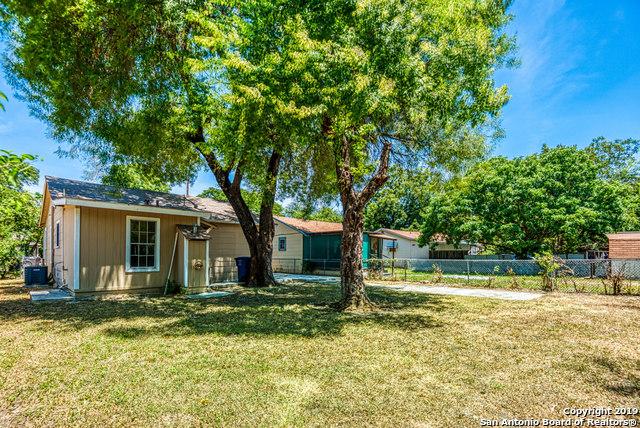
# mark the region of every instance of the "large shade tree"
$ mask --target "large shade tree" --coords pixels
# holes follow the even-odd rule
[[[262,200],[262,195],[260,192],[248,189],[242,189],[241,191],[243,198],[251,210],[256,213],[260,211]],[[228,200],[225,194],[221,189],[215,187],[211,187],[202,191],[198,196],[209,198],[220,201],[228,201]],[[281,215],[284,211],[284,207],[278,202],[274,202],[273,209],[273,215]]]
[[[435,233],[444,233],[452,243],[466,240],[481,243],[498,251],[512,253],[521,258],[545,251],[565,253],[601,248],[606,244],[606,233],[626,229],[637,224],[633,201],[638,189],[637,161],[638,143],[632,140],[611,142],[603,139],[598,139],[584,150],[573,146],[544,147],[541,153],[513,159],[496,157],[480,163],[459,179],[450,182],[444,192],[433,199],[426,210],[421,240]]]
[[[249,283],[256,285],[274,284],[270,260],[274,229],[272,215],[278,176],[283,162],[288,162],[295,147],[305,140],[298,127],[313,112],[294,103],[298,93],[291,75],[296,69],[297,59],[290,54],[291,46],[299,42],[292,35],[296,27],[296,4],[283,1],[165,1],[145,2],[123,1],[112,2],[68,0],[46,0],[41,2],[10,0],[3,3],[2,14],[10,40],[9,69],[13,84],[30,103],[36,113],[51,125],[55,137],[71,143],[71,152],[87,152],[95,158],[108,160],[114,153],[161,176],[167,182],[184,182],[202,163],[208,167],[236,213],[250,249],[252,261]],[[248,180],[262,195],[258,224],[240,189]]]
[[[501,31],[509,19],[506,0],[357,1],[257,1],[114,2],[49,0],[42,2],[16,0],[4,2],[13,41],[11,72],[16,84],[61,137],[87,142],[85,149],[112,148],[177,179],[202,159],[213,173],[240,220],[253,257],[251,279],[258,284],[272,283],[270,257],[273,232],[272,210],[278,175],[284,170],[298,180],[312,170],[314,192],[338,192],[343,208],[342,270],[342,308],[368,306],[362,271],[363,208],[388,179],[388,167],[393,161],[407,165],[451,163],[483,145],[477,129],[497,115],[507,99],[506,87],[495,88],[493,70],[507,61],[514,42]],[[263,193],[259,228],[241,194],[241,184],[247,179]]]
[[[315,2],[300,16],[298,57],[305,58],[305,67],[300,70],[298,82],[307,96],[307,104],[319,107],[314,155],[309,156],[310,169],[315,173],[315,189],[337,192],[342,203],[343,219],[340,308],[362,308],[372,305],[365,292],[362,262],[364,211],[367,204],[388,180],[390,164],[397,163],[409,168],[428,165],[455,166],[463,158],[482,150],[487,127],[508,99],[506,87],[496,87],[492,77],[496,68],[509,61],[514,41],[502,32],[509,19],[506,1],[379,0],[375,1],[331,1]]]
[[[372,199],[365,210],[365,221],[364,225],[366,230],[375,230],[381,228],[408,230],[416,230],[422,225],[422,213],[433,196],[440,191],[444,184],[446,178],[437,172],[430,169],[407,170],[394,166],[390,170],[390,178],[387,183]]]
[[[28,185],[37,184],[39,174],[33,163],[35,156],[27,154],[16,154],[10,151],[0,150],[0,202],[0,254],[0,279],[12,272],[19,263],[22,256],[31,252],[31,246],[40,241],[42,232],[38,224],[39,204],[40,196],[32,194],[24,188]]]

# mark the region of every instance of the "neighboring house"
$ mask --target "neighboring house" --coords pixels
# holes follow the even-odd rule
[[[462,241],[457,245],[447,243],[445,235],[432,235],[431,242],[423,247],[418,246],[417,240],[420,235],[420,231],[386,229],[388,228],[382,228],[375,231],[396,238],[396,242],[390,241],[383,241],[383,258],[410,259],[424,260],[425,259],[463,259],[468,255],[474,255],[478,253],[481,248],[479,244],[473,244],[466,241]]]
[[[376,231],[396,238],[396,241],[383,241],[382,250],[382,254],[383,258],[410,259],[429,259],[429,246],[420,247],[417,242],[420,232],[418,231],[395,230],[393,229],[381,228]]]
[[[640,232],[618,232],[620,233],[609,234],[607,235],[609,243],[608,254],[609,259],[640,259]]]
[[[456,245],[448,243],[445,236],[440,234],[437,234],[431,237],[429,256],[430,259],[463,259],[468,255],[477,255],[482,250],[482,246],[479,244],[466,241],[462,241]]]
[[[275,270],[295,272],[325,270],[338,271],[341,255],[341,248],[342,223],[298,219],[286,217],[275,216],[275,231],[273,243],[273,265]],[[394,237],[375,232],[363,232],[363,261],[366,267],[366,261],[371,258],[381,258],[382,240],[394,241]]]
[[[58,286],[65,287],[77,294],[123,292],[150,293],[162,292],[168,279],[191,291],[200,291],[212,283],[235,279],[237,275],[234,257],[249,255],[249,249],[232,207],[227,203],[204,198],[141,190],[121,189],[111,186],[46,176],[40,224],[44,229],[44,259]]]

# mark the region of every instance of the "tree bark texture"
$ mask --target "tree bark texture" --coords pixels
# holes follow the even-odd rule
[[[282,156],[274,150],[270,157],[266,173],[266,178],[260,210],[259,227],[253,214],[244,200],[241,191],[241,184],[243,176],[242,163],[236,163],[232,181],[230,178],[234,165],[225,169],[218,160],[213,153],[203,151],[198,148],[215,177],[218,184],[226,196],[236,215],[248,245],[251,259],[251,265],[247,285],[255,287],[267,287],[276,284],[272,267],[272,243],[274,234],[273,209],[277,183],[277,177]],[[193,136],[197,143],[205,140],[201,129],[199,135]]]
[[[391,146],[391,142],[384,142],[380,156],[378,168],[360,192],[356,192],[354,180],[351,170],[351,164],[350,143],[347,138],[343,138],[336,151],[336,171],[338,184],[343,210],[343,228],[341,246],[341,300],[338,304],[338,308],[342,310],[364,310],[374,307],[366,293],[364,281],[363,256],[364,212],[366,205],[373,196],[384,184],[388,179],[388,168]]]

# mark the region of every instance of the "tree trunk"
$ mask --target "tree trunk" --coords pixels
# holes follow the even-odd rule
[[[266,173],[265,182],[262,188],[263,193],[261,203],[257,244],[255,257],[252,253],[252,259],[250,277],[248,285],[257,286],[265,286],[276,285],[272,265],[273,240],[275,232],[273,216],[273,209],[277,187],[277,177],[281,160],[281,156],[278,152],[273,151],[270,158]]]
[[[274,234],[273,209],[277,184],[277,177],[282,156],[274,150],[269,159],[263,193],[259,223],[260,227],[256,224],[255,217],[242,197],[241,186],[243,175],[242,162],[237,162],[232,181],[230,175],[234,165],[225,170],[213,154],[202,150],[196,144],[205,140],[201,130],[192,137],[195,146],[205,159],[217,182],[227,198],[236,215],[248,245],[251,259],[251,266],[247,286],[266,287],[276,284],[272,268],[272,242]]]
[[[354,179],[351,170],[351,164],[350,141],[344,137],[335,152],[337,178],[343,209],[343,227],[341,247],[341,287],[342,295],[341,300],[337,305],[340,310],[366,310],[375,307],[366,294],[362,259],[364,223],[364,208],[374,194],[381,188],[388,179],[388,164],[391,147],[390,142],[383,142],[378,168],[361,192],[356,192]]]
[[[342,296],[338,306],[340,310],[360,310],[372,308],[374,306],[369,299],[366,293],[365,287],[362,257],[363,245],[363,234],[364,230],[363,219],[363,207],[355,201],[351,201],[343,211],[343,228],[341,246],[341,284]]]

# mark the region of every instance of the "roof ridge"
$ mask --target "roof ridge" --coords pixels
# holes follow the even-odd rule
[[[282,219],[290,219],[299,221],[312,222],[317,222],[321,223],[334,224],[338,225],[338,224],[342,225],[342,223],[340,222],[333,222],[322,220],[307,219],[294,217],[282,216],[274,216],[275,218]]]
[[[108,188],[116,191],[121,190],[129,190],[142,192],[146,192],[158,195],[169,195],[182,198],[193,199],[197,199],[210,201],[231,205],[228,201],[223,201],[216,199],[195,195],[187,195],[170,192],[162,192],[154,190],[145,189],[130,187],[123,187],[91,181],[74,179],[67,178],[47,175],[45,175],[45,183],[50,180],[61,180],[73,182],[75,183],[86,184]]]

